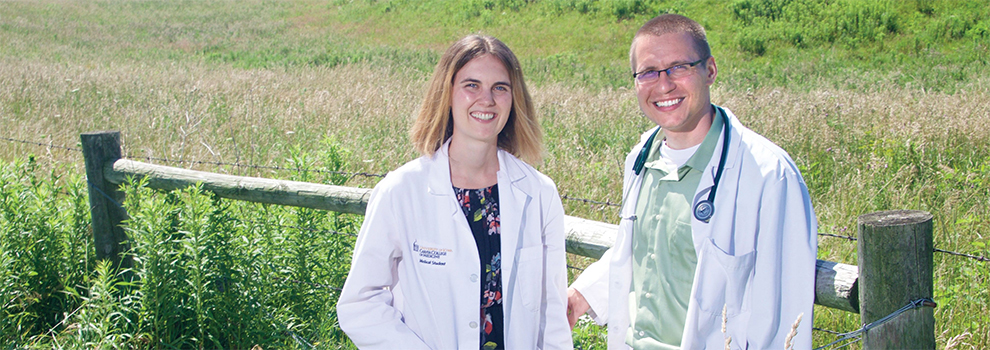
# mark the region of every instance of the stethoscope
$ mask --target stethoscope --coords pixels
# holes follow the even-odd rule
[[[713,185],[707,199],[700,200],[694,205],[693,214],[696,219],[703,222],[708,223],[712,217],[714,212],[714,200],[716,192],[724,167],[727,155],[729,140],[729,120],[726,114],[720,107],[715,107],[718,109],[717,113],[723,116],[723,144],[719,161],[715,176]],[[634,164],[633,169],[635,175],[639,176],[644,167],[653,143],[661,128],[657,128],[648,139],[641,150]]]

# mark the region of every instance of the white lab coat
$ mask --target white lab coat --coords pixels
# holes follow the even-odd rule
[[[337,305],[339,325],[358,347],[364,349],[478,349],[480,344],[480,261],[474,237],[453,191],[449,173],[448,142],[431,157],[421,157],[389,173],[373,190],[355,248],[351,268]],[[497,176],[500,206],[503,308],[505,324],[505,344],[507,349],[572,349],[572,339],[566,316],[566,289],[567,279],[564,240],[564,215],[558,193],[552,180],[507,152],[499,150]]]
[[[698,260],[681,345],[683,349],[724,349],[726,336],[731,336],[731,349],[784,349],[784,342],[798,316],[804,314],[793,340],[794,349],[810,349],[817,240],[817,224],[807,188],[796,166],[786,152],[768,140],[743,126],[729,110],[723,109],[730,118],[730,144],[721,181],[716,192],[714,216],[709,224],[692,218],[692,236]],[[584,296],[591,306],[590,313],[598,324],[608,324],[608,349],[628,349],[625,340],[630,321],[628,300],[632,273],[631,244],[636,205],[643,176],[635,176],[632,167],[639,151],[653,130],[642,134],[640,142],[625,159],[624,200],[616,242],[599,261],[589,266],[572,285]],[[722,141],[718,144],[699,184],[693,203],[708,197],[721,153]],[[726,334],[722,334],[723,306],[727,312]]]

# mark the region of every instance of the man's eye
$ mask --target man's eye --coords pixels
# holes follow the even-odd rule
[[[655,78],[659,75],[660,71],[654,70],[650,70],[641,74],[641,77],[647,79],[651,79]]]

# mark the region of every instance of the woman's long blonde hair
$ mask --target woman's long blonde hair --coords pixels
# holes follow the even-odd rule
[[[498,136],[497,146],[530,164],[539,164],[542,160],[542,131],[536,116],[531,97],[526,87],[518,60],[509,48],[501,41],[493,37],[474,34],[465,37],[452,44],[441,57],[430,80],[417,118],[410,132],[410,138],[417,151],[426,156],[434,154],[453,133],[453,122],[451,114],[451,102],[454,77],[458,71],[473,59],[486,55],[491,55],[502,62],[509,74],[512,96],[512,106],[508,121]]]

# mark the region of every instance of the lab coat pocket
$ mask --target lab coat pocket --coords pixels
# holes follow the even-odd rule
[[[696,301],[702,311],[721,314],[724,306],[728,317],[740,315],[749,311],[750,302],[748,296],[752,287],[750,283],[753,278],[756,252],[752,251],[739,255],[731,255],[716,245],[715,241],[711,239],[705,242],[699,262],[697,281]]]
[[[543,260],[543,245],[535,245],[537,246],[526,247],[518,249],[516,253],[516,263],[515,270],[517,276],[515,290],[522,299],[522,304],[527,310],[536,311],[542,303],[543,283],[543,275],[544,271]]]

